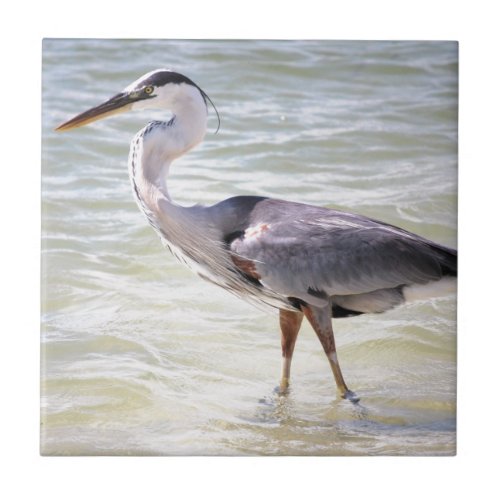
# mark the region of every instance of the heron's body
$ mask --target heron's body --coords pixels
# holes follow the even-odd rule
[[[432,242],[397,227],[358,215],[320,207],[254,196],[241,196],[230,198],[210,207],[199,206],[183,207],[173,203],[168,192],[168,172],[172,162],[198,144],[205,136],[207,116],[206,94],[189,79],[166,70],[159,70],[145,75],[105,104],[80,115],[59,128],[72,128],[124,107],[134,108],[165,107],[174,114],[169,122],[152,122],[136,134],[132,142],[129,157],[129,173],[137,203],[164,242],[178,258],[202,277],[244,298],[279,308],[283,357],[281,387],[287,387],[295,341],[304,314],[317,333],[330,362],[339,390],[344,397],[355,398],[344,383],[336,353],[330,318],[385,311],[403,303],[423,287],[456,275],[456,251]]]

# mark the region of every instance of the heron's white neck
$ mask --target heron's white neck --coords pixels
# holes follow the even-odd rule
[[[129,159],[129,173],[135,197],[140,209],[146,216],[151,224],[164,239],[177,246],[191,246],[189,239],[189,227],[194,230],[197,224],[204,224],[203,220],[193,216],[191,210],[175,204],[170,198],[167,185],[169,169],[171,162],[191,149],[203,140],[206,131],[207,115],[206,104],[198,89],[184,84],[178,93],[165,104],[173,113],[173,118],[168,122],[152,122],[137,133],[131,144]]]
[[[167,185],[167,179],[171,162],[184,154],[201,142],[205,136],[207,121],[207,110],[205,102],[198,89],[188,85],[184,85],[181,91],[166,105],[172,112],[174,117],[168,122],[152,122],[138,132],[132,142],[129,159],[129,169],[132,183],[138,195],[142,194],[145,202],[156,190],[155,197],[163,195],[170,202]]]

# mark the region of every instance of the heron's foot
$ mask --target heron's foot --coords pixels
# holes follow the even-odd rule
[[[290,383],[289,378],[283,377],[280,382],[280,385],[278,389],[278,393],[281,395],[285,395],[289,393],[289,389]]]
[[[357,403],[360,401],[360,397],[357,396],[354,392],[350,390],[346,390],[342,395],[342,398],[350,401],[353,403]]]

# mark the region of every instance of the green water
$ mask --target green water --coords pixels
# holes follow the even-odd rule
[[[157,67],[168,67],[188,75],[207,92],[221,113],[221,129],[215,136],[217,121],[212,111],[205,143],[172,165],[169,192],[177,202],[211,204],[236,194],[256,194],[344,209],[387,221],[447,245],[456,246],[457,164],[457,47],[454,43],[390,42],[45,40],[43,50],[41,409],[41,450],[43,454],[248,455],[450,455],[456,451],[456,299],[454,295],[416,303],[379,315],[369,315],[334,321],[340,360],[347,383],[362,399],[358,406],[337,398],[328,362],[313,331],[305,323],[298,339],[292,369],[292,387],[288,397],[277,396],[281,353],[276,310],[258,310],[194,276],[166,251],[135,205],[127,175],[128,144],[135,132],[151,119],[168,119],[160,113],[138,113],[119,116],[61,135],[52,130],[63,121],[113,95],[141,75]]]

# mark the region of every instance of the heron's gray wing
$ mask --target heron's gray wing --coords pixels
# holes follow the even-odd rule
[[[233,232],[234,237],[230,242],[230,249],[237,258],[253,263],[253,275],[258,277],[263,285],[287,296],[300,298],[307,301],[314,297],[361,294],[369,293],[374,291],[436,280],[442,276],[442,257],[437,246],[426,240],[404,230],[361,216],[323,208],[271,199],[260,199],[237,217],[240,222],[244,220],[243,226]]]

